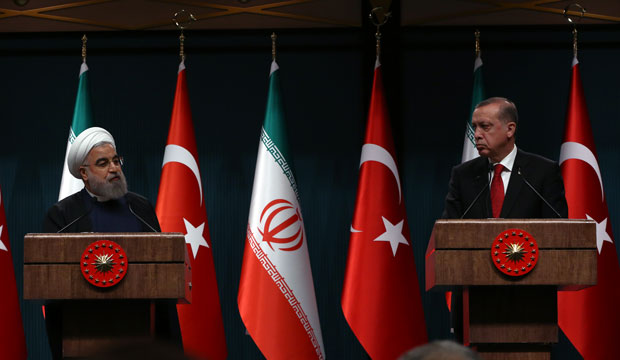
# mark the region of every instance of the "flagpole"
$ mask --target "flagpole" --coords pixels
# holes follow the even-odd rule
[[[573,39],[573,50],[574,60],[576,60],[578,55],[578,32],[576,28],[577,22],[581,21],[585,15],[587,11],[584,7],[577,3],[570,3],[563,11],[563,15],[569,23],[573,25],[573,31],[572,29]],[[577,7],[579,16],[575,19],[568,14],[575,11],[570,11],[571,7]]]
[[[475,37],[475,56],[476,58],[480,56],[481,51],[480,46],[480,32],[477,28],[474,33]]]
[[[179,54],[181,62],[184,63],[185,57],[184,47],[184,43],[185,39],[184,30],[190,27],[193,21],[197,21],[196,20],[195,16],[184,9],[182,9],[175,13],[173,18],[173,22],[180,31],[179,41],[180,47]],[[179,19],[183,16],[187,16],[187,19],[183,21]]]
[[[84,34],[82,38],[81,37],[82,43],[81,54],[83,62],[84,64],[86,61],[87,48],[86,46],[87,40],[87,36]]]
[[[276,42],[277,36],[274,31],[273,33],[272,31],[271,37],[270,35],[272,42],[272,61],[276,61]]]
[[[389,8],[385,8],[382,6],[377,6],[372,9],[370,15],[369,13],[369,18],[374,25],[375,25],[377,29],[375,34],[376,44],[376,59],[379,60],[381,52],[381,37],[382,35],[380,30],[382,26],[386,24],[391,15]]]

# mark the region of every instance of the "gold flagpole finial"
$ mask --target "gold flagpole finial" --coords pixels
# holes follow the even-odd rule
[[[180,47],[179,55],[182,62],[184,62],[185,58],[184,48],[184,44],[185,38],[183,30],[181,30],[181,33],[179,37]]]
[[[577,57],[578,53],[578,32],[575,26],[572,31],[573,35],[573,54],[575,58]]]
[[[174,14],[173,21],[177,27],[181,32],[179,37],[180,47],[180,51],[179,53],[182,63],[185,59],[184,46],[185,36],[183,30],[188,28],[196,19],[193,14],[190,13],[184,9],[182,9]],[[183,16],[187,19],[178,19]]]
[[[480,31],[477,29],[476,28],[474,35],[475,33],[475,56],[478,57],[480,56],[481,49],[480,48]]]
[[[376,38],[376,54],[377,60],[380,56],[381,50],[381,37],[382,35],[380,30],[381,26],[385,25],[392,13],[388,11],[391,1],[375,1],[375,4],[371,0],[372,6],[377,5],[370,11],[369,18],[376,27],[375,40]]]
[[[569,23],[573,25],[573,31],[572,29],[573,38],[573,54],[576,59],[578,52],[578,32],[576,28],[576,23],[580,21],[584,16],[587,10],[584,7],[577,3],[572,3],[565,7],[562,15],[566,18]],[[574,18],[570,16],[575,14],[579,16]],[[576,8],[577,10],[571,10],[571,8]]]
[[[376,42],[376,58],[380,58],[381,46],[381,35],[380,31],[379,26],[377,26],[377,30],[375,34]]]
[[[272,53],[272,61],[275,61],[276,59],[276,43],[277,35],[273,32],[270,37],[271,37]]]
[[[82,43],[81,54],[83,62],[87,61],[86,60],[87,48],[86,49],[87,38],[85,34],[84,34],[82,38],[81,37]]]

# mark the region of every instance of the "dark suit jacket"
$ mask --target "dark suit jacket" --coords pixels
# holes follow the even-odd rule
[[[525,183],[524,179],[528,181],[549,203],[565,219],[568,215],[568,208],[560,169],[557,163],[544,157],[523,151],[518,149],[499,218],[558,218],[555,212]],[[492,218],[490,192],[488,158],[479,157],[454,167],[451,176],[448,194],[446,198],[443,218],[460,218],[469,206],[473,203],[476,196],[482,191],[481,195],[464,217],[467,218]]]
[[[80,218],[63,231],[68,233],[87,232],[92,232],[92,226],[90,216],[88,216],[90,209],[87,201],[84,200],[91,196],[84,189],[53,205],[48,211],[43,224],[43,232],[54,233],[62,229],[73,221]],[[145,198],[129,191],[126,195],[126,199],[130,209],[147,223],[154,229],[160,233],[161,229],[155,212],[149,201]],[[151,232],[154,231],[141,221],[143,232]]]

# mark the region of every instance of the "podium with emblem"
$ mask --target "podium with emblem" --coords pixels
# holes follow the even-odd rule
[[[462,329],[463,343],[475,348],[484,359],[550,359],[551,344],[558,342],[557,305],[557,291],[576,291],[597,284],[597,255],[595,222],[588,220],[550,219],[477,219],[473,220],[439,220],[435,223],[426,254],[426,291],[462,291]]]
[[[106,347],[112,347],[138,340],[154,340],[158,331],[155,319],[155,303],[191,303],[191,275],[184,236],[180,233],[103,233],[49,234],[26,234],[24,241],[24,300],[46,300],[49,307],[54,309],[53,320],[48,322],[48,334],[50,342],[57,341],[62,342],[62,358],[86,357]]]

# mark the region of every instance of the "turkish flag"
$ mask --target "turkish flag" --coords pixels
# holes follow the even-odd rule
[[[376,65],[365,139],[362,150],[357,198],[351,229],[348,256],[341,303],[346,320],[363,347],[372,359],[395,359],[404,352],[428,341],[414,258],[406,216],[405,206],[382,84],[381,68],[378,60]]]
[[[581,219],[590,219],[596,221],[598,257],[598,281],[596,286],[575,292],[567,291],[558,293],[558,308],[559,324],[562,330],[585,359],[608,359],[617,354],[618,330],[620,323],[620,270],[610,222],[606,198],[603,189],[603,184],[580,77],[578,62],[575,57],[573,64],[566,127],[560,157],[561,168],[565,186],[570,218]]]
[[[185,65],[180,63],[167,145],[165,150],[159,190],[156,207],[156,212],[163,232],[181,232],[185,235],[192,273],[192,304],[177,304],[178,313],[185,354],[207,359],[225,359],[227,355],[225,337],[209,232],[197,154],[197,150],[187,90]]]
[[[10,245],[2,195],[0,189],[0,288],[3,292],[0,296],[0,358],[5,359],[18,360],[27,358],[27,352],[18,295],[14,273],[13,263],[10,249]]]

